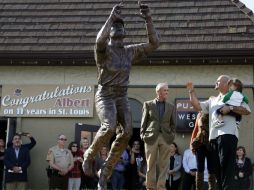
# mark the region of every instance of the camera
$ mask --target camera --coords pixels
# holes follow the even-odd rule
[[[16,134],[18,134],[18,135],[22,136],[26,136],[30,133],[24,132],[20,132]]]

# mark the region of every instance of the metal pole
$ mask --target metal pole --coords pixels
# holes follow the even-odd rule
[[[7,149],[7,147],[9,140],[10,136],[9,138],[10,126],[11,119],[9,118],[7,118],[7,125],[6,136],[5,145],[5,149]],[[5,190],[5,169],[6,169],[4,164],[3,178],[2,189],[3,190]]]

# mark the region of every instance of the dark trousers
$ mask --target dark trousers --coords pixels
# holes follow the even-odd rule
[[[58,176],[56,175],[52,175],[49,179],[49,189],[56,189],[67,190],[68,188],[68,175],[62,176],[58,175]]]
[[[182,190],[194,190],[196,189],[195,184],[195,176],[193,176],[190,174],[185,172],[184,174],[183,181]]]
[[[0,168],[0,190],[4,189],[3,188],[3,168]]]
[[[236,151],[238,139],[235,135],[226,134],[218,137],[214,140],[211,143],[212,158],[215,162],[216,168],[216,172],[215,172],[217,180],[217,188],[220,190],[230,190],[234,189],[234,185],[235,163]]]
[[[246,178],[235,180],[234,187],[235,185],[235,189],[233,190],[249,190],[250,188],[250,183],[251,185],[249,177],[246,177]]]
[[[81,178],[81,182],[80,189],[96,189],[97,185],[97,181],[98,182],[95,177],[91,177],[85,176],[82,172]]]
[[[181,181],[181,178],[178,179],[174,181],[172,179],[171,184],[170,184],[169,180],[166,180],[166,189],[169,190],[178,190],[179,185]]]
[[[208,182],[205,182],[204,180],[203,189],[204,190],[208,190],[209,186],[208,187]]]
[[[207,165],[208,173],[211,174],[215,174],[215,167],[216,169],[215,163],[213,159],[212,152],[209,144],[209,147],[205,145],[201,145],[200,147],[196,149],[197,168],[198,172],[199,172],[203,173],[205,169],[205,157],[207,160]]]

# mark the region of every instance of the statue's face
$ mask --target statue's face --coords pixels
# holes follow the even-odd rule
[[[118,22],[120,23],[116,22],[118,23],[114,23],[111,28],[110,33],[110,37],[113,39],[122,39],[124,38],[126,34],[125,29],[122,23]]]

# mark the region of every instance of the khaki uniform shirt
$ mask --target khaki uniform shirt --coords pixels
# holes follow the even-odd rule
[[[46,160],[49,161],[53,161],[53,163],[57,165],[63,169],[68,169],[68,168],[73,162],[73,157],[71,151],[67,149],[60,149],[57,145],[52,147],[51,147],[48,152]]]

